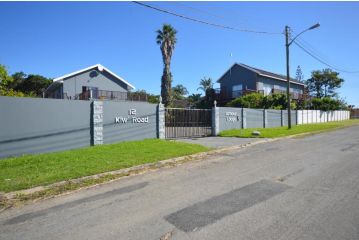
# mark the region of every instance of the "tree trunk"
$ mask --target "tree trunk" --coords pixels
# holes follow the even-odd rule
[[[161,80],[161,91],[162,101],[165,106],[169,106],[171,102],[171,86],[172,76],[170,72],[168,64],[166,64],[164,68],[163,73]]]

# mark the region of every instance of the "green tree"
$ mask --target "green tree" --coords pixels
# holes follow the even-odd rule
[[[17,72],[13,74],[12,75],[13,81],[11,85],[11,88],[15,89],[15,88],[21,84],[26,80],[27,76],[24,72]]]
[[[231,107],[235,107],[254,108],[263,108],[264,104],[264,97],[262,94],[258,93],[251,93],[237,98],[227,103],[227,106]]]
[[[11,83],[13,80],[11,76],[9,76],[6,66],[0,64],[0,82],[1,86],[6,87],[8,87],[9,83]]]
[[[318,98],[329,97],[333,97],[337,95],[336,93],[336,89],[340,88],[343,84],[344,80],[339,77],[339,73],[331,70],[332,69],[325,69],[321,70],[317,70],[312,72],[311,78],[306,81],[307,86],[309,93],[315,94],[314,95]]]
[[[268,95],[263,98],[263,106],[260,108],[273,109],[279,109],[277,110],[286,109],[287,107],[287,98],[285,94],[279,93],[274,94]]]
[[[286,109],[287,105],[287,99],[285,94],[278,93],[265,96],[259,93],[252,93],[237,98],[228,103],[227,102],[227,106],[232,107],[256,108],[259,109],[273,109],[282,110]],[[297,107],[295,102],[291,102],[291,108],[294,109]]]
[[[168,24],[164,24],[161,30],[157,30],[157,34],[156,41],[158,45],[160,45],[163,61],[164,66],[163,73],[161,80],[161,92],[162,100],[165,106],[169,105],[171,101],[171,91],[172,75],[170,71],[170,67],[172,55],[176,44],[177,40],[176,36],[177,32],[172,26]]]
[[[313,109],[322,110],[326,111],[337,110],[340,108],[340,104],[339,101],[336,100],[329,97],[324,97],[322,98],[313,98],[311,102],[312,106]]]
[[[213,83],[211,78],[207,78],[206,77],[202,78],[199,85],[200,85],[200,87],[196,89],[199,90],[205,91],[203,92],[206,93],[208,89],[213,89]]]
[[[188,96],[188,99],[190,103],[194,104],[198,103],[201,99],[201,94],[192,94]]]
[[[134,98],[138,97],[142,97],[146,95],[147,95],[147,101],[150,103],[158,104],[159,102],[159,95],[156,95],[149,93],[142,89],[138,90],[135,90],[137,91],[131,92],[131,93]]]
[[[11,88],[11,86],[13,83],[13,78],[9,75],[6,67],[5,66],[0,64],[0,95],[3,96],[13,96],[22,97],[25,95],[21,92],[15,91],[15,90]]]
[[[181,84],[177,85],[172,88],[172,97],[175,99],[179,100],[183,100],[188,93],[189,93],[186,87]]]
[[[22,92],[29,95],[41,96],[44,90],[52,83],[52,79],[47,78],[43,76],[39,75],[30,74],[15,87],[14,90]]]
[[[149,94],[148,97],[148,101],[149,103],[158,104],[159,102],[160,95]]]

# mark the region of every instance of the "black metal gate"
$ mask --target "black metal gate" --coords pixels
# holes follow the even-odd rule
[[[199,137],[208,136],[212,134],[212,113],[210,109],[192,109],[170,108],[166,108],[165,113],[165,134],[166,138],[171,138],[194,137]]]

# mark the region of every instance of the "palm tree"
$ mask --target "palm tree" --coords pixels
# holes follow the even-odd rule
[[[205,77],[201,79],[200,83],[200,87],[196,89],[198,90],[199,90],[199,89],[204,91],[205,95],[206,94],[208,89],[212,89],[213,87],[213,83],[211,78],[207,78]]]
[[[165,106],[169,105],[171,101],[171,89],[172,75],[170,71],[170,65],[173,52],[177,41],[176,36],[177,32],[172,26],[168,24],[164,24],[161,30],[157,30],[157,34],[156,41],[160,46],[161,51],[164,65],[163,74],[161,80],[161,92],[162,100]]]

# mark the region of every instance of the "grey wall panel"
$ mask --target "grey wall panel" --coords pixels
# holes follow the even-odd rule
[[[157,105],[153,104],[146,103],[140,102],[104,102],[104,143],[110,143],[124,141],[145,139],[148,138],[157,138],[157,120],[156,109]],[[133,117],[140,118],[148,118],[148,122],[140,123],[135,123],[132,119]],[[116,123],[115,120],[116,117],[124,118],[128,119],[126,123]],[[130,109],[136,109],[136,115],[130,115],[129,112]]]
[[[232,108],[223,107],[219,108],[219,131],[222,131],[230,129],[235,129],[242,128],[242,115],[241,113],[242,109],[240,108]]]
[[[293,126],[297,125],[297,121],[296,119],[297,115],[296,110],[291,110],[291,120],[292,126]],[[287,110],[283,110],[283,124],[284,126],[288,126],[288,112]]]
[[[36,153],[57,151],[82,147],[90,145],[90,101],[74,101],[51,99],[6,97],[0,96],[0,157],[15,156],[30,153]]]
[[[287,126],[288,124],[288,117],[287,110],[283,110],[283,126]]]
[[[246,113],[246,120],[247,128],[263,128],[263,109],[245,109]]]
[[[280,127],[281,125],[281,111],[279,110],[269,110],[268,108],[267,112],[267,116],[268,120],[267,119],[268,127],[268,128],[275,127]]]

